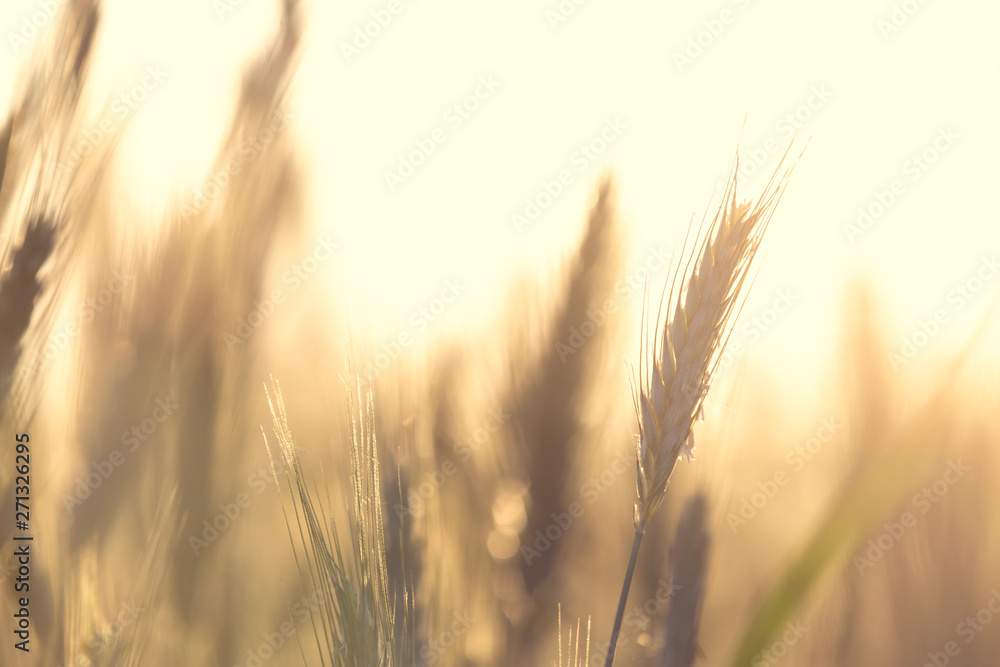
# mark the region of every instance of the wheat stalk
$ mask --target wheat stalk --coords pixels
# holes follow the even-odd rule
[[[382,509],[383,499],[379,494],[380,478],[372,391],[370,386],[363,389],[360,378],[345,382],[351,419],[350,439],[351,479],[353,502],[350,506],[350,540],[345,551],[341,546],[341,533],[331,517],[332,503],[328,494],[324,500],[315,481],[310,482],[302,465],[290,427],[283,397],[278,382],[272,376],[272,388],[266,392],[278,448],[273,450],[265,438],[297,569],[304,586],[310,587],[322,597],[318,617],[312,620],[322,667],[397,667],[408,663],[410,627],[409,609],[411,592],[403,581],[403,591],[394,590],[391,584]],[[290,492],[287,502],[281,490],[278,469],[283,470]],[[396,615],[399,594],[404,596],[402,618]]]
[[[558,645],[558,663],[552,667],[590,667],[590,642],[591,622],[588,616],[586,630],[586,636],[581,649],[581,639],[583,635],[580,619],[577,619],[574,635],[574,627],[570,623],[566,647],[567,662],[563,663],[563,640],[561,610],[561,603],[557,605],[558,613],[557,619]]]
[[[637,499],[634,506],[635,537],[612,633],[606,667],[612,666],[635,564],[647,522],[663,500],[670,477],[680,455],[693,456],[693,424],[703,416],[703,404],[731,330],[730,322],[742,303],[744,285],[768,224],[790,176],[790,169],[778,178],[787,150],[757,202],[736,202],[736,191],[739,160],[737,155],[719,207],[707,229],[702,233],[707,213],[699,225],[690,227],[680,256],[686,258],[678,265],[668,289],[661,296],[652,344],[644,343],[634,401],[640,434],[636,451],[637,469]],[[665,302],[672,312],[661,318]]]

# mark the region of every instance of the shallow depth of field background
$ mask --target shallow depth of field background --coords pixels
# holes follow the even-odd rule
[[[866,542],[826,576],[800,612],[807,632],[762,664],[920,665],[953,640],[961,649],[947,664],[992,665],[1000,655],[1000,616],[968,636],[958,626],[1000,596],[996,522],[1000,317],[1000,226],[992,196],[997,177],[1000,54],[993,33],[1000,7],[986,3],[848,2],[819,8],[785,0],[690,3],[515,1],[500,5],[402,0],[390,22],[353,49],[357,36],[389,3],[305,3],[306,23],[287,130],[301,190],[289,228],[270,246],[259,290],[284,296],[243,341],[216,336],[213,355],[239,355],[246,401],[228,412],[241,437],[206,442],[207,509],[249,492],[253,504],[196,559],[198,596],[164,585],[143,664],[251,665],[301,592],[273,482],[259,483],[268,462],[259,426],[271,434],[262,385],[271,373],[281,381],[296,438],[337,492],[346,478],[344,376],[350,354],[356,371],[374,371],[380,443],[414,490],[453,464],[442,485],[419,499],[415,556],[428,613],[418,620],[425,642],[440,638],[458,614],[476,619],[428,664],[483,665],[555,660],[557,602],[565,622],[593,618],[593,643],[606,642],[630,543],[633,484],[629,365],[637,363],[644,285],[654,302],[674,269],[689,221],[714,206],[739,148],[741,199],[759,196],[788,144],[794,173],[769,231],[759,266],[697,434],[697,460],[679,464],[665,509],[644,548],[628,609],[635,610],[616,664],[656,665],[667,605],[656,597],[668,576],[673,532],[682,502],[698,487],[707,491],[712,514],[712,553],[700,642],[704,665],[725,665],[762,594],[857,473],[935,391],[959,353],[971,355],[940,414],[950,432],[884,523],[911,511],[918,521],[866,568]],[[89,93],[93,123],[155,68],[166,76],[134,104],[112,164],[116,187],[107,208],[155,246],[162,211],[202,191],[234,112],[239,76],[272,39],[281,3],[259,0],[110,1],[104,4]],[[54,556],[72,520],[60,499],[92,463],[74,447],[85,426],[73,399],[86,394],[74,369],[86,357],[85,334],[51,363],[35,421],[11,426],[48,441],[35,464],[52,549],[46,557],[53,589],[78,585],[72,554],[95,558],[94,627],[108,630],[129,590],[148,524],[110,509],[101,541]],[[0,101],[10,103],[21,71],[51,20],[32,36],[24,21],[45,14],[47,2],[10,0],[0,10]],[[579,501],[586,512],[530,566],[518,547],[532,544],[540,497],[558,510]],[[570,343],[584,321],[566,304],[571,276],[588,275],[582,300],[613,298],[615,310],[579,348]],[[602,178],[613,178],[618,222],[596,231],[597,251],[581,251],[589,211]],[[446,138],[399,184],[385,178],[437,131]],[[972,468],[926,503],[917,496],[960,461]],[[261,665],[300,664],[296,643],[289,639]],[[547,420],[565,425],[558,462],[537,453],[552,443]],[[496,84],[459,123],[450,108],[486,86]],[[577,152],[610,126],[615,138],[592,160]],[[62,323],[90,288],[80,280],[63,304]],[[155,477],[148,472],[130,493],[157,496]],[[570,176],[549,205],[544,194],[564,169]],[[29,664],[4,641],[2,664]],[[181,552],[200,529],[197,524],[180,529]],[[239,336],[239,316],[214,330]],[[226,256],[210,277],[224,285]],[[524,225],[529,202],[546,204]],[[170,448],[174,426],[153,445]]]

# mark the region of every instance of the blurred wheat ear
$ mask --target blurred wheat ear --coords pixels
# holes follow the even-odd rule
[[[0,196],[2,196],[2,188],[6,171],[7,159],[12,132],[13,116],[9,116],[2,132],[0,132]]]
[[[918,410],[890,435],[877,453],[859,470],[849,485],[839,494],[798,555],[784,570],[760,602],[729,665],[741,667],[754,659],[818,584],[829,567],[857,549],[864,536],[871,534],[878,522],[889,516],[921,476],[925,475],[935,449],[958,429],[951,416],[954,411],[951,401],[955,394],[960,372],[968,363],[976,346],[989,329],[992,310],[982,320],[965,346],[949,366],[934,391]]]
[[[321,664],[342,667],[404,667],[410,660],[409,614],[397,619],[395,598],[400,592],[390,590],[390,569],[387,563],[377,446],[374,430],[375,420],[371,388],[363,393],[359,379],[348,389],[351,424],[351,473],[353,504],[350,513],[350,552],[347,560],[341,547],[340,534],[327,509],[322,507],[316,481],[307,481],[288,422],[285,406],[278,382],[272,378],[272,388],[267,393],[278,449],[273,451],[265,439],[280,494],[278,467],[282,467],[291,492],[288,502],[282,494],[281,503],[299,574],[304,586],[315,591],[319,599],[319,621],[312,617]],[[404,586],[404,613],[409,611],[410,592]],[[291,505],[291,518],[285,505]]]
[[[643,347],[635,405],[639,431],[637,450],[637,499],[634,508],[635,537],[614,623],[606,667],[612,666],[631,582],[647,521],[661,504],[678,457],[684,455],[693,456],[693,425],[702,418],[703,404],[731,330],[731,320],[745,297],[743,286],[771,218],[790,177],[790,168],[779,178],[788,150],[757,201],[736,203],[736,191],[739,160],[737,155],[721,202],[709,226],[703,231],[707,211],[700,224],[689,229],[676,271],[668,289],[663,292],[657,313],[652,345]],[[665,301],[668,312],[661,318]]]
[[[662,667],[689,667],[694,664],[698,652],[697,641],[704,590],[710,541],[707,523],[707,501],[705,495],[699,492],[690,499],[685,506],[678,525],[674,547],[674,557],[672,585],[670,605],[666,620],[666,644],[661,663]]]
[[[511,411],[514,423],[520,425],[522,436],[518,453],[523,461],[530,494],[525,525],[521,533],[522,547],[530,547],[537,532],[545,530],[554,515],[565,510],[572,497],[573,472],[567,461],[575,459],[588,445],[598,444],[587,435],[590,425],[583,407],[598,393],[601,367],[614,327],[613,321],[598,328],[582,347],[566,352],[570,332],[590,321],[590,312],[604,309],[606,302],[615,296],[614,287],[621,268],[622,225],[616,211],[616,186],[609,175],[602,179],[589,211],[583,234],[573,255],[562,270],[563,283],[550,310],[543,315],[551,323],[540,344],[541,353],[534,364],[517,364],[512,381]],[[520,559],[520,574],[526,595],[532,601],[515,615],[512,630],[522,650],[516,660],[536,662],[544,626],[538,610],[550,609],[555,600],[555,588],[546,586],[558,573],[559,558],[566,545],[556,540],[541,559]],[[523,323],[535,314],[522,306],[516,320]]]
[[[68,607],[68,637],[91,638],[83,652],[91,650],[90,663],[94,667],[137,667],[144,663],[144,650],[154,623],[159,595],[168,570],[171,547],[178,539],[180,524],[177,514],[178,507],[176,485],[161,494],[137,571],[133,579],[127,603],[131,616],[129,621],[110,627],[98,627],[93,616],[101,585],[93,571],[85,568],[74,577],[77,591],[70,591]],[[64,665],[82,665],[84,656],[77,651],[78,647],[72,643],[67,648]],[[87,553],[96,567],[97,549],[89,549]]]
[[[24,239],[14,254],[10,269],[3,277],[0,283],[0,321],[3,325],[0,329],[0,418],[11,387],[14,372],[21,355],[21,340],[30,323],[36,300],[42,290],[42,282],[38,275],[41,268],[52,253],[55,243],[55,232],[54,227],[41,219],[28,226]]]

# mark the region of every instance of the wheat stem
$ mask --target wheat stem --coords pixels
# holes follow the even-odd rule
[[[705,230],[703,225],[690,227],[672,282],[664,291],[656,318],[653,344],[644,347],[635,398],[639,436],[636,452],[636,499],[633,518],[637,533],[615,620],[606,666],[612,667],[629,588],[646,523],[662,502],[677,459],[682,456],[694,457],[693,424],[702,418],[704,401],[732,329],[732,321],[745,296],[744,285],[768,224],[787,182],[790,170],[778,179],[784,157],[757,201],[737,203],[737,176],[740,164],[737,157],[717,212]]]
[[[619,600],[606,660],[605,667],[612,667],[613,663],[628,596],[634,572],[642,539],[644,535],[644,526],[639,526],[636,530],[634,541]]]

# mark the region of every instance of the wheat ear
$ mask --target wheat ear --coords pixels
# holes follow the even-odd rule
[[[14,254],[9,271],[0,282],[0,358],[0,414],[13,380],[14,372],[21,355],[21,340],[29,325],[36,301],[42,290],[42,280],[38,275],[43,265],[52,253],[55,243],[55,231],[53,226],[41,219],[27,227],[23,241]]]
[[[658,663],[663,667],[690,667],[694,664],[698,651],[697,643],[711,538],[709,533],[707,499],[701,491],[689,499],[682,512],[677,528],[674,549],[674,562],[671,583],[677,586],[671,590],[671,600],[666,619],[666,648]]]
[[[662,502],[671,474],[680,455],[693,455],[693,424],[701,418],[703,404],[729,335],[733,316],[742,303],[743,287],[770,220],[792,170],[778,176],[788,154],[787,150],[757,202],[736,202],[736,191],[739,160],[737,155],[719,208],[705,231],[706,215],[689,229],[674,276],[661,297],[652,344],[643,343],[635,400],[639,434],[637,449],[637,500],[634,506],[635,539],[618,607],[605,667],[612,667],[630,585],[646,524]],[[665,302],[672,312],[661,318]]]
[[[680,255],[685,258],[683,289],[679,289],[677,273],[662,299],[656,320],[657,326],[652,346],[644,347],[644,358],[640,368],[640,386],[635,400],[639,431],[637,454],[637,499],[634,518],[637,528],[642,527],[662,501],[669,478],[679,457],[693,454],[693,424],[702,417],[702,406],[731,330],[730,323],[745,294],[742,289],[772,215],[786,185],[790,170],[779,179],[777,170],[757,202],[736,202],[737,158],[720,206],[701,241],[696,228],[693,249]],[[661,320],[664,300],[673,307],[673,315]]]

